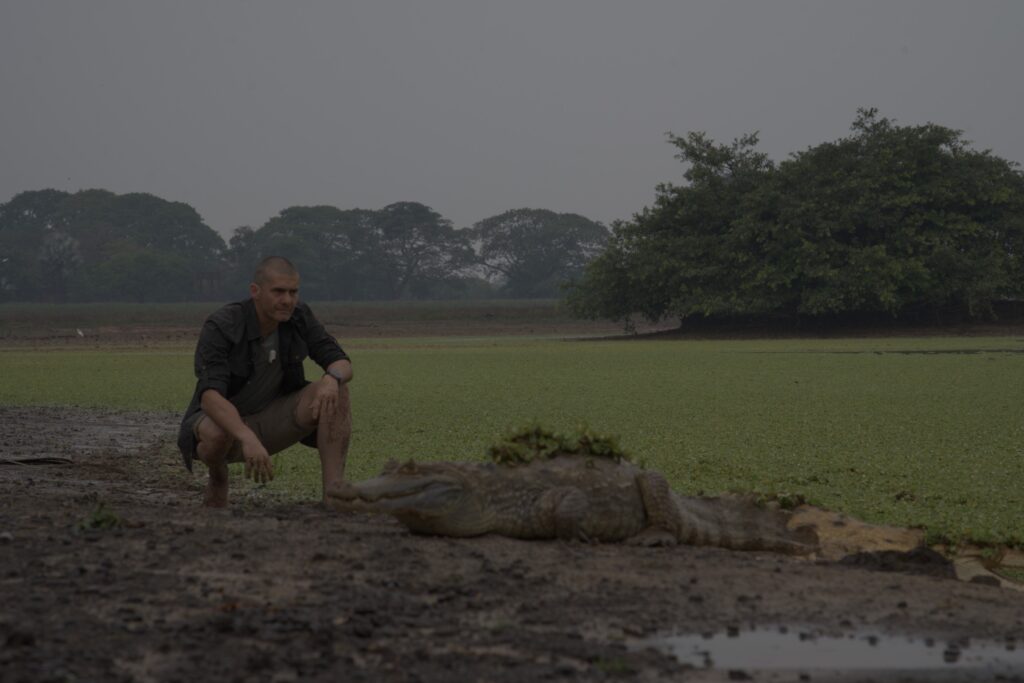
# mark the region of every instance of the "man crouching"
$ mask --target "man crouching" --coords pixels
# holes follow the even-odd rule
[[[208,467],[209,477],[204,498],[205,506],[222,507],[228,504],[228,463],[245,462],[245,475],[260,483],[273,479],[271,455],[300,441],[319,450],[324,496],[330,489],[344,485],[344,471],[351,433],[351,416],[348,383],[354,377],[350,361],[335,339],[329,335],[307,305],[298,300],[299,273],[285,257],[267,257],[256,268],[248,300],[226,305],[209,316],[202,327],[195,355],[195,373],[198,380],[194,395],[181,423],[177,442],[189,471],[196,457]],[[303,360],[308,356],[325,370],[323,378],[311,383],[304,378]]]

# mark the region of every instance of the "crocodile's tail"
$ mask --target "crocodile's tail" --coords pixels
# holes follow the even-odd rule
[[[803,525],[789,529],[791,513],[776,506],[761,504],[750,498],[725,496],[713,498],[677,496],[676,503],[681,517],[680,534],[682,542],[697,545],[708,545],[738,550],[757,550],[797,554],[809,554],[815,552],[819,544],[817,534],[813,525]]]

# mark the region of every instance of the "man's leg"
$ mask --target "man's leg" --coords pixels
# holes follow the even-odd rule
[[[344,481],[344,473],[352,430],[350,396],[348,386],[343,384],[340,388],[336,409],[328,413],[322,413],[317,420],[312,417],[312,408],[315,386],[311,384],[303,389],[296,410],[296,422],[301,425],[310,426],[316,425],[317,433],[317,445],[321,461],[323,492],[325,497],[328,490],[342,485]]]
[[[204,496],[204,505],[208,507],[225,507],[228,502],[228,453],[233,443],[233,439],[211,419],[205,416],[200,419],[195,429],[198,440],[196,455],[208,466],[209,476]]]

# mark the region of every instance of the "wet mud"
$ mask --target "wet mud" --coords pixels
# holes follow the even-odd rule
[[[761,664],[720,661],[688,665],[652,640],[663,635],[730,634],[793,625],[824,643],[868,632],[882,638],[949,643],[1024,643],[1024,593],[984,584],[955,581],[940,572],[916,572],[899,562],[814,562],[778,555],[692,547],[656,548],[521,541],[504,538],[453,539],[413,536],[391,519],[326,510],[317,503],[268,499],[236,487],[229,510],[200,509],[203,475],[185,472],[173,444],[177,415],[72,409],[0,407],[0,460],[0,524],[0,681],[490,681],[863,680],[862,672],[827,671],[797,660],[785,675]],[[937,680],[949,670],[908,667],[892,680]],[[992,680],[993,670],[963,667],[952,680]],[[997,673],[1004,680],[1024,680],[1013,664]]]

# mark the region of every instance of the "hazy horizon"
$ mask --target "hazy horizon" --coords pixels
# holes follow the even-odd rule
[[[421,201],[462,227],[509,209],[527,207],[577,213],[605,223],[629,217],[653,201],[657,183],[680,181],[682,169],[664,135],[699,130],[722,142],[759,130],[762,150],[775,160],[847,133],[859,107],[873,107],[902,124],[936,123],[961,130],[975,146],[1016,162],[1024,161],[1024,133],[1016,119],[1024,99],[1018,69],[1024,62],[1024,3],[886,2],[615,2],[576,0],[505,3],[461,0],[284,4],[240,2],[9,2],[0,7],[0,84],[5,95],[0,114],[0,203],[25,190],[102,188],[117,192],[147,192],[190,204],[225,238],[239,225],[258,227],[288,205],[322,204],[375,209],[396,201]]]

